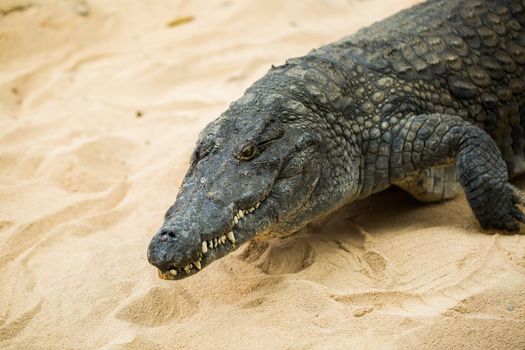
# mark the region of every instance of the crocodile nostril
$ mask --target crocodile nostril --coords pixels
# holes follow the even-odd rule
[[[160,235],[161,237],[165,237],[168,236],[172,238],[175,238],[175,233],[173,229],[165,228],[161,230]]]

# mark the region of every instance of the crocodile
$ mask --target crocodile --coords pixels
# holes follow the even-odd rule
[[[517,233],[525,217],[519,207],[525,205],[525,195],[510,183],[508,179],[525,172],[525,0],[433,0],[409,8],[340,40],[273,67],[200,133],[189,168],[174,203],[165,214],[164,223],[152,239],[147,252],[149,262],[157,268],[161,278],[178,280],[192,275],[257,236],[285,236],[353,201],[359,200],[392,186],[398,186],[424,202],[444,201],[463,192],[481,228],[504,233]]]

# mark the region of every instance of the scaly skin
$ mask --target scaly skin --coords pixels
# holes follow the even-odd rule
[[[525,217],[515,205],[525,203],[525,195],[508,183],[508,177],[524,172],[525,137],[525,0],[438,0],[421,4],[362,30],[351,36],[272,69],[201,133],[191,164],[175,203],[167,212],[163,226],[153,238],[148,250],[148,258],[163,278],[178,279],[194,274],[213,261],[225,255],[256,235],[266,233],[287,234],[353,200],[364,198],[391,185],[398,185],[423,200],[434,201],[453,197],[462,186],[474,214],[483,227],[517,232]]]

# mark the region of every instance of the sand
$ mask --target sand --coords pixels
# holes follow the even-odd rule
[[[271,65],[335,40],[415,2],[408,0],[209,1],[67,0],[16,1],[0,0],[0,349],[525,349],[525,236],[481,233],[463,197],[443,204],[420,204],[400,190],[391,190],[343,208],[330,217],[288,238],[253,242],[188,279],[176,282],[160,280],[146,258],[146,247],[176,195],[199,130],[217,116]]]

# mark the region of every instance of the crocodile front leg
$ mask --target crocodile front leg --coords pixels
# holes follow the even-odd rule
[[[525,205],[525,195],[508,182],[507,167],[495,142],[484,130],[458,117],[439,114],[413,116],[399,122],[396,132],[392,132],[388,164],[389,182],[391,184],[402,181],[407,175],[430,167],[455,163],[459,177],[459,181],[464,190],[469,204],[482,227],[515,231],[519,230],[518,221],[525,222],[525,216],[515,205]]]

